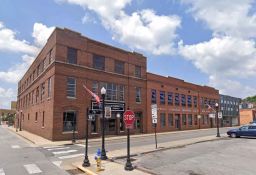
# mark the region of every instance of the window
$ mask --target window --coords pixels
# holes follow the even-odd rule
[[[45,92],[45,83],[42,83],[41,86],[41,94],[40,98],[42,101],[43,97],[43,96]]]
[[[45,123],[44,124],[45,120],[45,117],[44,119],[45,115],[45,111],[43,111],[42,122],[42,127],[46,126],[44,125]]]
[[[115,73],[124,74],[124,62],[115,60]]]
[[[175,105],[177,106],[181,105],[180,104],[179,94],[177,93],[175,93]]]
[[[160,91],[160,104],[165,104],[165,92],[164,91]]]
[[[37,87],[36,90],[36,104],[38,102],[39,94],[39,87]]]
[[[105,70],[105,57],[104,56],[94,55],[93,56],[93,68],[100,70]]]
[[[141,78],[141,66],[135,66],[135,77]]]
[[[187,97],[187,103],[188,107],[191,107],[192,106],[192,102],[191,98],[192,98],[189,94]]]
[[[77,64],[77,49],[72,48],[68,48],[67,58],[67,62],[71,64]]]
[[[169,105],[173,105],[173,93],[172,92],[168,92],[168,103]]]
[[[151,91],[151,102],[152,104],[156,104],[156,91],[157,90],[153,89]]]
[[[118,96],[119,101],[124,101],[124,86],[123,85],[119,85],[119,98]]]
[[[173,122],[173,114],[168,114],[168,126],[171,127],[172,127],[174,123]]]
[[[49,52],[49,65],[52,61],[52,48]]]
[[[48,80],[48,97],[51,97],[51,78],[52,80],[51,76]]]
[[[37,78],[39,76],[40,72],[40,65],[38,65],[37,68]]]
[[[160,125],[162,128],[166,126],[166,124],[165,113],[160,113]]]
[[[32,90],[31,95],[31,104],[35,103],[34,102],[34,90]]]
[[[36,111],[35,116],[35,122],[37,122],[38,118],[38,113]]]
[[[194,125],[197,125],[198,123],[198,119],[197,115],[194,115]]]
[[[43,65],[44,69],[48,66],[47,65],[46,57],[43,61]]]
[[[192,114],[188,114],[188,123],[190,126],[193,125],[192,116]]]
[[[197,108],[197,96],[194,96],[193,99],[194,108]]]
[[[76,95],[76,82],[75,78],[71,77],[68,77],[67,80],[67,97],[75,97]]]
[[[28,120],[30,120],[30,116],[28,112]]]
[[[140,103],[141,101],[141,88],[137,87],[136,88],[136,102]]]
[[[182,106],[186,106],[186,97],[183,93],[181,96],[181,100]]]
[[[208,123],[208,117],[209,116],[205,115],[203,116],[204,120],[203,120],[205,125],[209,124]]]
[[[183,125],[186,125],[187,121],[186,120],[186,114],[182,114],[182,121]]]
[[[63,113],[63,129],[64,133],[66,131],[71,131],[76,130],[76,111],[67,111]]]

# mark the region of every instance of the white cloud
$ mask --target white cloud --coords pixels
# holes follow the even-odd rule
[[[15,100],[16,98],[16,94],[13,89],[9,88],[7,89],[3,89],[5,88],[0,87],[0,108],[10,108],[10,101]]]
[[[55,27],[48,27],[45,25],[41,23],[34,23],[32,36],[34,37],[34,41],[37,46],[42,47],[44,46],[51,33],[52,33]]]
[[[248,86],[236,80],[228,79],[224,78],[226,77],[221,77],[221,75],[217,75],[220,77],[212,76],[210,76],[209,80],[209,85],[212,86],[217,87],[215,88],[220,89],[220,94],[222,94],[226,95],[227,94],[236,97],[242,97],[242,98],[250,96],[254,96],[256,93],[256,88]]]
[[[0,21],[0,51],[5,52],[18,52],[30,54],[34,55],[35,54],[39,52],[38,48],[30,44],[25,40],[18,40],[16,37],[16,33],[12,30],[8,28],[7,28],[2,24],[4,23]]]
[[[134,12],[130,15],[125,12],[124,9],[127,5],[131,3],[131,0],[121,0],[117,1],[101,0],[58,0],[58,2],[67,2],[73,4],[79,5],[85,9],[89,9],[97,14],[105,28],[113,33],[113,38],[121,43],[126,45],[132,49],[137,49],[158,55],[163,54],[174,54],[174,41],[176,38],[176,30],[180,25],[181,21],[179,17],[175,15],[166,16],[162,15],[157,15],[153,10],[147,9],[142,10],[137,12]]]
[[[244,40],[239,38],[225,37],[221,37],[217,38],[215,37],[208,41],[192,45],[183,45],[182,41],[179,44],[179,53],[185,58],[189,60],[200,70],[208,75],[209,75],[209,81],[210,85],[220,89],[221,92],[226,94],[241,95],[246,96],[245,94],[249,95],[253,94],[252,92],[256,93],[256,89],[245,85],[238,82],[240,81],[231,80],[235,78],[245,79],[256,78],[256,45],[255,41],[251,40]]]
[[[22,62],[11,67],[6,71],[1,71],[0,74],[0,80],[10,83],[18,83],[18,82],[22,77],[24,75],[28,68],[32,63],[34,59],[35,58],[28,55],[23,55],[22,58]]]
[[[256,37],[256,12],[251,13],[252,4],[256,2],[252,0],[193,0],[181,0],[183,4],[187,4],[191,6],[190,11],[196,20],[200,20],[206,23],[207,27],[214,31],[214,35],[230,35],[236,37],[241,37],[245,38],[250,37]]]

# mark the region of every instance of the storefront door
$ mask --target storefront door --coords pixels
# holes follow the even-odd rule
[[[179,130],[181,129],[180,124],[180,114],[175,114],[175,125],[176,129],[180,129]]]

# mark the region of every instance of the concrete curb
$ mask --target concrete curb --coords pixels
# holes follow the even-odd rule
[[[36,144],[34,141],[24,136],[18,132],[17,133],[14,129],[10,128],[7,127],[7,129],[17,135],[30,142],[34,144]]]

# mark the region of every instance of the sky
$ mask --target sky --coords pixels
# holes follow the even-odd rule
[[[195,84],[211,86],[219,90],[221,94],[244,98],[248,96],[256,95],[256,0],[140,0],[21,0],[0,0],[0,86],[0,108],[10,108],[10,101],[17,99],[17,84],[42,48],[55,27],[66,28],[76,31],[87,37],[130,51],[136,51],[147,57],[147,68],[148,72],[175,77]]]

